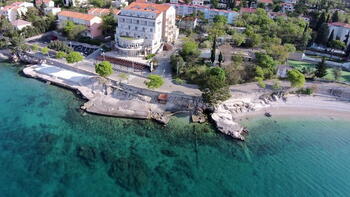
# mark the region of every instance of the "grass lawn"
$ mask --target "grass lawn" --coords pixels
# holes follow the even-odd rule
[[[301,70],[305,67],[310,67],[314,68],[316,65],[317,64],[307,62],[299,61],[290,60],[286,63],[289,65],[293,67],[299,69],[297,70]],[[350,72],[346,71],[342,71],[342,74],[339,80],[340,81],[346,82],[350,82]],[[333,69],[327,69],[327,73],[329,73],[323,79],[334,80],[334,76],[332,70]]]

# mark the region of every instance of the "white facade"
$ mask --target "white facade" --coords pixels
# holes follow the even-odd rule
[[[204,5],[204,0],[192,0],[191,4],[194,5],[200,5],[200,6]]]
[[[64,0],[64,5],[67,6],[71,5],[74,6],[86,4],[88,3],[88,0]]]
[[[181,16],[187,16],[199,11],[204,13],[204,18],[209,20],[213,20],[213,18],[217,15],[222,15],[226,17],[229,24],[233,24],[235,22],[234,21],[239,14],[237,12],[233,11],[224,10],[212,9],[209,8],[204,6],[198,6],[182,4],[176,4],[172,6],[174,6],[176,10],[176,15]]]
[[[47,7],[49,8],[44,8],[45,14],[49,14],[56,15],[63,10],[60,9],[62,8],[56,7],[58,8],[54,7]]]
[[[121,54],[133,56],[142,55],[152,53],[156,53],[161,47],[163,42],[174,42],[177,38],[178,34],[178,30],[175,25],[175,9],[170,6],[148,3],[144,3],[134,2],[120,12],[118,16],[118,25],[115,36],[116,42],[116,47]]]
[[[343,23],[337,22],[333,23],[329,23],[328,25],[329,29],[329,33],[328,37],[330,36],[332,32],[334,32],[333,37],[334,35],[333,39],[337,39],[337,38],[341,40],[341,41],[345,41],[347,36],[350,34],[350,24]],[[345,44],[348,45],[350,44],[350,38],[349,38],[347,43]]]
[[[23,7],[15,6],[10,5],[10,6],[1,7],[0,10],[0,15],[4,16],[11,22],[15,21],[19,17],[23,15],[27,12],[28,8],[27,7]]]
[[[283,3],[282,6],[282,12],[285,12],[283,13],[288,12],[293,12],[294,10],[294,4],[290,3]]]
[[[127,6],[128,6],[128,1],[126,0],[115,0],[117,1],[112,1],[112,5],[113,5],[118,8],[123,8]]]

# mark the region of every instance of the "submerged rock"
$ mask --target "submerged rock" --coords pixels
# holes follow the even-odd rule
[[[111,165],[110,170],[109,168],[108,175],[113,179],[114,179],[117,184],[121,186],[130,191],[133,191],[139,193],[143,190],[142,189],[146,187],[149,181],[149,168],[143,160],[139,157],[135,155],[132,155],[132,156],[120,158],[115,160]]]
[[[161,152],[163,155],[170,157],[176,157],[177,155],[174,151],[166,149],[162,149]]]
[[[49,133],[41,137],[40,138],[36,146],[38,154],[45,155],[49,154],[52,150],[58,138],[58,136],[54,134]]]
[[[83,160],[86,165],[91,166],[93,162],[97,160],[97,156],[95,148],[88,146],[79,146],[77,149],[77,156],[81,159]]]

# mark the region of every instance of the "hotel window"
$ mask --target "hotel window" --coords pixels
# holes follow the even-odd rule
[[[150,28],[150,32],[153,32],[153,28]]]

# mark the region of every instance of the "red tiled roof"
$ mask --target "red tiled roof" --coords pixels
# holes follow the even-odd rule
[[[254,8],[242,8],[241,7],[240,12],[245,13],[255,13],[256,11],[256,9]]]
[[[19,19],[17,20],[16,20],[10,23],[14,26],[18,26],[16,27],[26,25],[31,25],[31,23],[30,22]]]
[[[111,10],[110,9],[96,8],[90,8],[92,9],[88,10],[88,14],[95,15],[105,15],[109,14]],[[118,15],[120,11],[121,10],[115,9],[112,10],[113,14]]]
[[[62,11],[58,13],[58,16],[63,16],[67,17],[80,19],[82,20],[89,21],[96,17],[96,16],[88,14],[86,14],[78,12],[66,11]]]
[[[48,3],[53,0],[35,0],[37,5],[41,5],[43,3]]]
[[[169,5],[163,4],[145,3],[138,2],[134,2],[130,4],[130,5],[123,9],[126,10],[130,10],[146,12],[152,12],[158,14],[159,14],[169,9],[170,7]]]
[[[273,4],[273,1],[271,0],[258,0],[259,3],[272,4]]]
[[[338,26],[348,28],[350,28],[350,24],[339,22],[332,22],[334,23],[329,23],[329,25],[334,26]]]
[[[10,5],[15,6],[19,6],[23,3],[25,2],[15,2]]]

